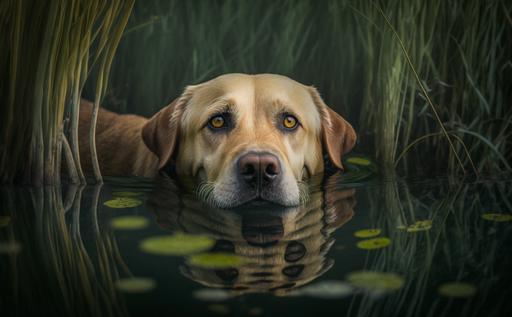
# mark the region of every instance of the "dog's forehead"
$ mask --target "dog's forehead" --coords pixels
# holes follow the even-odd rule
[[[321,126],[321,116],[311,94],[311,88],[301,84],[285,76],[269,74],[248,75],[244,74],[230,74],[220,76],[207,82],[191,87],[191,97],[181,119],[181,128],[185,130],[196,131],[197,127],[204,123],[213,112],[209,109],[222,109],[222,104],[229,104],[244,116],[252,116],[253,120],[259,120],[262,116],[275,115],[277,111],[288,111],[298,116],[302,126],[313,133],[318,134]]]
[[[236,105],[243,106],[250,106],[256,104],[262,105],[271,104],[276,101],[292,106],[299,111],[301,107],[308,111],[314,104],[307,87],[287,77],[279,75],[269,74],[248,75],[244,74],[229,74],[220,76],[198,86],[197,91],[193,98],[196,105],[206,106],[213,101],[220,98],[233,101]]]

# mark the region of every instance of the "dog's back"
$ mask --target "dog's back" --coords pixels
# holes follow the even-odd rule
[[[123,176],[132,175],[136,176],[153,177],[157,169],[157,158],[145,145],[141,136],[141,129],[148,120],[143,117],[135,115],[120,115],[110,111],[100,108],[98,114],[98,118],[96,128],[96,146],[101,173],[106,176]],[[85,100],[81,100],[80,109],[79,132],[79,138],[80,156],[81,164],[86,174],[92,174],[92,163],[90,150],[89,135],[90,124],[93,106],[91,102]]]

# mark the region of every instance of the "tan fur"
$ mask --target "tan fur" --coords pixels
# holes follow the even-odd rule
[[[101,109],[98,116],[97,137],[97,148],[101,170],[104,175],[134,175],[151,177],[171,162],[175,163],[178,175],[196,176],[202,171],[202,181],[217,184],[214,194],[221,200],[229,201],[235,199],[229,196],[234,183],[233,166],[239,156],[249,151],[263,151],[272,153],[278,157],[282,165],[283,179],[281,186],[289,189],[280,193],[281,204],[296,203],[300,189],[298,185],[305,177],[323,172],[323,153],[326,152],[334,165],[341,169],[341,155],[351,150],[355,143],[356,135],[351,125],[326,105],[315,88],[303,85],[287,77],[270,74],[251,75],[241,74],[227,74],[195,86],[189,86],[179,98],[149,119],[132,115],[120,115]],[[215,133],[205,127],[210,117],[227,106],[234,112],[235,128],[229,133]],[[91,107],[90,103],[84,103],[81,110],[80,133],[82,162],[87,170],[91,168],[87,137]],[[297,117],[301,126],[292,133],[284,133],[279,128],[278,115],[282,112],[289,112]]]
[[[139,176],[152,177],[156,174],[158,160],[157,156],[148,149],[144,143],[141,136],[141,129],[147,123],[148,119],[140,116],[132,115],[120,115],[101,108],[99,110],[96,131],[96,141],[98,157],[101,173],[108,176]],[[92,103],[82,99],[80,109],[79,134],[80,160],[85,172],[89,174],[92,172],[92,164],[89,146],[89,136],[90,120],[92,112]]]

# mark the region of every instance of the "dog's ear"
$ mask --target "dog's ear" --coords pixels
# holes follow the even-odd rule
[[[193,87],[189,86],[181,96],[152,116],[148,122],[142,127],[142,137],[145,144],[152,152],[158,156],[159,160],[158,169],[160,170],[167,166],[172,160],[175,153],[177,151],[181,118],[186,106],[192,95]]]
[[[342,156],[352,150],[356,141],[356,134],[352,126],[342,117],[325,104],[315,87],[309,87],[311,96],[319,111],[321,116],[322,142],[324,150],[327,152],[329,159],[337,168],[343,170],[343,166],[341,162]]]

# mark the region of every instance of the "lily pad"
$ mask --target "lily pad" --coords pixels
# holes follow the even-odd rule
[[[460,298],[473,296],[476,292],[476,287],[472,284],[461,282],[453,282],[447,283],[441,285],[438,289],[438,293],[443,296],[450,297],[455,297]]]
[[[221,289],[217,289],[203,288],[205,289],[201,289],[194,291],[193,296],[197,299],[204,301],[223,301],[228,299],[232,297],[232,296],[228,291]]]
[[[290,295],[297,296],[307,296],[328,299],[333,299],[342,298],[351,295],[353,292],[353,287],[349,284],[345,282],[341,281],[330,280],[326,280],[309,285],[295,291]]]
[[[491,213],[490,213],[486,213],[482,215],[482,218],[489,221],[500,222],[505,222],[512,221],[512,214]]]
[[[205,251],[212,247],[216,241],[208,236],[200,235],[194,235],[179,233],[175,234],[170,236],[157,236],[144,239],[140,244],[141,250],[148,253],[160,255],[188,255]]]
[[[202,253],[193,255],[188,258],[188,263],[193,266],[215,269],[238,267],[248,262],[242,257],[229,253],[217,252],[215,253]]]
[[[148,226],[149,222],[147,218],[140,216],[119,216],[121,217],[116,217],[111,220],[111,226],[116,229],[125,230],[135,230],[144,228]]]
[[[371,271],[357,271],[351,273],[347,276],[347,280],[355,287],[375,291],[392,291],[400,289],[404,285],[404,280],[401,276],[394,273],[390,273]]]
[[[4,254],[5,253],[9,254],[18,253],[21,251],[22,247],[22,246],[19,242],[13,241],[0,241],[0,254]]]
[[[11,221],[11,217],[9,216],[0,216],[0,228],[5,227],[8,225],[9,225],[10,221]]]
[[[123,292],[132,293],[139,293],[151,291],[155,288],[156,284],[154,280],[149,278],[141,278],[134,277],[130,278],[123,278],[116,281],[115,285],[117,289]]]
[[[112,199],[105,202],[104,203],[105,206],[112,208],[129,208],[136,207],[142,204],[142,201],[139,199],[127,197],[116,197]]]
[[[362,240],[357,243],[357,247],[361,249],[363,249],[370,250],[383,248],[388,246],[391,242],[392,241],[388,238],[384,237],[378,237],[380,238],[375,238]]]
[[[417,221],[413,224],[408,226],[406,230],[408,232],[414,232],[430,230],[432,226],[432,220],[424,220],[420,221]]]
[[[363,229],[365,230],[360,230],[355,232],[354,235],[355,237],[362,238],[368,238],[377,236],[381,233],[381,229]]]
[[[376,169],[375,165],[372,161],[367,158],[360,156],[351,156],[344,158],[343,162],[346,166],[346,170],[343,174],[340,184],[358,184],[367,180],[371,178],[376,175]]]
[[[118,192],[112,192],[112,196],[119,197],[139,197],[143,195],[144,195],[144,193],[138,192],[120,191],[116,191]]]
[[[372,163],[369,159],[362,157],[355,156],[347,158],[347,162],[355,165],[368,166],[372,164]]]

